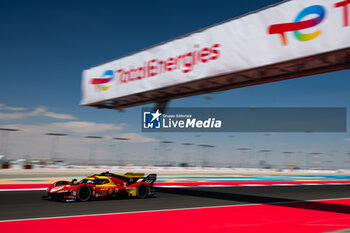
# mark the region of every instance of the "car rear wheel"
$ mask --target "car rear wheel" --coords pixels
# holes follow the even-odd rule
[[[147,197],[149,193],[149,188],[144,184],[142,184],[138,186],[136,192],[137,197],[139,198],[143,198]]]
[[[92,192],[90,187],[88,186],[82,186],[78,189],[77,194],[77,199],[81,201],[87,201],[91,198]]]

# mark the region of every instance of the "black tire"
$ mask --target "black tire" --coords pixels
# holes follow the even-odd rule
[[[136,192],[137,197],[142,199],[147,197],[149,193],[149,189],[147,185],[143,184],[142,184],[138,186]]]
[[[90,200],[92,195],[92,191],[90,187],[86,185],[82,186],[77,190],[77,192],[76,196],[78,200],[84,202]]]

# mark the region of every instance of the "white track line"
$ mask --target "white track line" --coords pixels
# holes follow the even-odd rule
[[[35,188],[31,189],[0,189],[0,191],[35,191],[46,190],[46,188]]]
[[[254,187],[263,186],[267,186],[269,185],[259,184],[244,184],[242,185],[237,185],[239,186],[243,186]]]
[[[300,184],[285,184],[281,183],[283,184],[271,184],[274,186],[295,186]],[[322,185],[324,184],[319,184]]]

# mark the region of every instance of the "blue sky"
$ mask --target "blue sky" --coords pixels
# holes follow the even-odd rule
[[[155,1],[110,1],[106,0],[96,1],[89,0],[61,1],[15,1],[3,1],[0,10],[0,26],[1,30],[0,45],[0,126],[13,126],[27,129],[37,133],[39,143],[43,140],[39,136],[46,130],[64,131],[71,127],[70,134],[77,137],[89,134],[108,135],[128,135],[135,138],[135,142],[155,144],[154,138],[160,136],[154,134],[140,135],[140,107],[129,108],[123,113],[111,110],[102,110],[79,106],[81,95],[81,73],[85,69],[153,45],[264,7],[279,1],[259,1],[255,0],[237,1],[185,1],[181,0],[173,2]],[[170,107],[198,107],[202,106],[225,107],[246,107],[250,106],[267,107],[349,107],[350,103],[349,78],[350,70],[261,85],[212,94],[212,101],[199,96],[175,100],[170,103]],[[176,142],[195,141],[217,145],[217,150],[229,157],[232,150],[240,145],[253,147],[257,150],[267,147],[272,148],[279,153],[286,150],[321,151],[327,154],[331,150],[338,150],[339,163],[347,159],[344,154],[350,149],[350,142],[345,139],[350,137],[348,133],[307,135],[301,134],[279,134],[268,139],[260,134],[222,134],[211,135],[207,134],[197,137],[193,134],[184,135],[163,133],[162,137]],[[50,153],[48,145],[45,150],[33,152],[41,156]],[[134,157],[138,157],[138,151],[128,147],[124,150],[130,150]],[[11,152],[19,156],[24,153],[24,149]],[[20,136],[12,135],[12,140],[19,140]],[[149,150],[150,155],[156,146],[152,145]],[[232,143],[229,135],[236,135]],[[25,132],[22,132],[22,140],[25,140]],[[11,109],[13,107],[25,109]],[[92,129],[83,131],[88,127]]]

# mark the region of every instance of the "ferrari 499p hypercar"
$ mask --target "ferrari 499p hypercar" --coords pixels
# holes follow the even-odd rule
[[[144,198],[154,195],[155,191],[153,187],[157,174],[151,174],[145,177],[143,173],[127,173],[123,175],[114,174],[109,172],[103,172],[103,173],[90,176],[78,181],[75,178],[71,181],[58,181],[54,183],[46,190],[47,195],[42,197],[45,198],[55,199],[68,202],[75,201],[87,201],[96,198],[105,197],[128,196]]]

